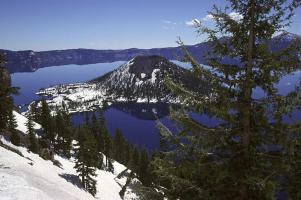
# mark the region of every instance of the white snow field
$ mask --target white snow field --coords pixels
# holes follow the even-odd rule
[[[6,149],[0,146],[0,200],[88,200],[92,199],[111,200],[121,200],[119,192],[126,181],[126,178],[117,179],[116,176],[121,172],[126,169],[124,166],[116,162],[113,163],[114,167],[114,173],[101,170],[97,170],[97,193],[95,198],[86,191],[76,184],[77,176],[75,169],[73,168],[75,163],[73,159],[66,159],[59,156],[55,155],[55,159],[59,161],[62,165],[62,167],[55,166],[51,161],[47,161],[37,155],[30,152],[24,147],[19,147],[15,146],[0,136],[1,142],[20,151],[24,157],[23,157],[16,153]],[[18,127],[24,131],[21,125],[26,118],[16,112],[17,117]],[[132,200],[137,199],[136,195],[127,190],[124,199],[127,200]]]
[[[17,127],[16,129],[26,134],[27,130],[26,124],[28,120],[27,119],[26,117],[22,115],[15,111],[13,111],[13,115],[14,115],[17,122]],[[41,127],[42,126],[37,123],[33,122],[34,128],[35,129],[40,129]]]

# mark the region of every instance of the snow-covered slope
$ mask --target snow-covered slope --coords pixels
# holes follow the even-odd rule
[[[17,113],[19,112],[13,111],[13,115],[14,115],[17,122],[17,126],[16,129],[24,133],[25,134],[27,133],[27,129],[26,124],[28,120],[26,117],[21,114]],[[33,128],[36,129],[41,129],[41,125],[37,123],[33,122],[33,126],[34,124]]]
[[[174,81],[172,82],[180,83],[191,89],[205,92],[208,87],[199,80],[194,78],[189,72],[188,70],[181,67],[160,56],[138,56],[117,68],[117,69],[91,81],[85,83],[62,85],[40,90],[37,94],[46,96],[52,98],[47,102],[54,107],[57,105],[61,105],[63,101],[68,107],[71,112],[89,111],[102,106],[103,101],[110,102],[130,101],[143,102],[176,102],[177,99],[167,87],[164,82],[168,77]]]
[[[0,146],[0,200],[88,200],[92,199],[111,200],[121,200],[119,193],[126,181],[126,177],[118,178],[116,176],[127,168],[117,162],[113,162],[114,169],[114,173],[101,170],[97,170],[96,174],[97,186],[97,193],[95,198],[81,187],[74,166],[75,164],[73,159],[66,159],[56,155],[53,158],[61,163],[61,167],[54,165],[52,161],[43,159],[39,155],[29,152],[27,148],[15,146],[5,139],[0,134],[0,143],[13,148],[21,152],[22,156],[12,151]],[[14,110],[14,114],[18,125],[17,129],[26,134],[27,129],[25,125],[28,119]],[[130,189],[127,189],[125,195],[124,200],[133,200],[137,199],[136,195],[130,192]],[[35,130],[41,128],[40,124],[34,123]]]
[[[61,169],[53,165],[51,161],[46,161],[37,155],[27,152],[27,149],[23,148],[18,148],[25,157],[22,157],[15,153],[0,147],[0,161],[1,165],[0,170],[0,195],[2,200],[22,200],[38,200],[43,199],[47,200],[54,199],[93,199],[93,197],[84,191],[76,187],[72,184],[63,179],[60,175],[73,173],[69,169],[69,162],[64,162],[63,167],[65,169]]]
[[[87,200],[91,199],[112,200],[121,200],[119,193],[123,184],[125,184],[125,178],[117,179],[116,176],[126,168],[124,166],[114,161],[115,174],[97,169],[97,194],[95,198],[83,189],[76,185],[77,179],[73,161],[57,156],[54,157],[62,164],[62,168],[55,166],[51,161],[47,161],[43,159],[36,154],[30,153],[25,147],[17,147],[2,138],[1,141],[6,144],[20,151],[25,156],[23,157],[0,146],[0,199],[3,200]],[[127,192],[125,198],[126,200],[135,199],[135,195]]]

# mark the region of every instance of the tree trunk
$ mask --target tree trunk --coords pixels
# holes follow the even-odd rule
[[[247,159],[249,155],[250,140],[251,138],[251,108],[252,88],[252,77],[253,63],[254,33],[254,18],[255,0],[251,0],[251,23],[249,33],[249,39],[248,50],[247,54],[248,60],[246,66],[245,77],[246,75],[244,86],[244,96],[243,125],[243,143],[244,153]]]
[[[82,172],[81,180],[83,188],[86,188],[85,181],[85,174],[84,176],[85,172]],[[84,170],[84,165],[83,168]]]
[[[251,130],[252,104],[251,106],[252,100],[252,81],[253,73],[252,75],[253,65],[253,56],[255,36],[254,30],[255,22],[255,12],[256,0],[251,0],[250,5],[250,18],[249,37],[247,53],[247,62],[245,70],[245,80],[243,88],[244,92],[243,105],[243,111],[242,109],[243,115],[243,134],[242,138],[243,154],[243,161],[245,166],[244,167],[243,171],[247,171],[249,169],[250,165],[250,154],[251,134],[252,136]],[[248,189],[246,184],[243,184],[241,190],[242,199],[248,199]]]

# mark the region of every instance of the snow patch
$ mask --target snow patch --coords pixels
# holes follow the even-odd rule
[[[22,115],[15,111],[13,111],[13,115],[15,116],[17,122],[17,126],[16,129],[26,134],[27,133],[27,129],[26,124],[28,120],[25,116]],[[33,126],[34,124],[33,128],[36,129],[41,129],[41,125],[35,122],[33,122]]]
[[[160,69],[154,69],[151,76],[151,83],[155,83],[157,78],[156,76],[158,75],[156,74],[160,72]]]
[[[146,76],[146,74],[145,73],[141,73],[141,77],[143,80]]]

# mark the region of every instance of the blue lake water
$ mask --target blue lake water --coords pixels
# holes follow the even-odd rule
[[[117,128],[121,130],[127,140],[136,145],[142,148],[145,148],[151,150],[155,149],[159,147],[159,140],[160,136],[157,127],[157,120],[147,120],[138,118],[128,113],[122,111],[115,108],[110,108],[105,112],[105,116],[107,123],[108,128],[110,133],[114,136]],[[85,119],[86,113],[77,113],[79,114],[74,114],[73,121],[74,124],[78,124],[82,123]],[[171,123],[170,122],[167,117],[159,119],[165,124]],[[93,113],[87,113],[91,116]]]
[[[168,118],[169,110],[169,104],[157,103],[151,104],[143,103],[121,103],[121,105],[114,105],[108,108],[105,113],[105,117],[107,121],[108,128],[113,137],[117,128],[121,129],[125,137],[132,143],[142,148],[145,148],[151,150],[158,149],[160,144],[160,136],[158,128],[159,124],[163,125],[168,128],[172,132],[178,132],[182,129],[174,123]],[[196,120],[206,124],[209,126],[215,126],[219,123],[217,119],[211,118],[206,115],[202,115],[194,113],[191,113],[191,116]],[[93,112],[86,112],[84,113],[78,113],[73,115],[73,123],[76,125],[83,123],[86,119],[87,114],[91,120]],[[99,112],[95,112],[96,116],[98,117]],[[158,114],[154,114],[153,111],[155,110]]]
[[[20,87],[20,95],[14,97],[15,103],[19,104],[17,105],[28,104],[39,97],[35,94],[39,89],[49,87],[53,85],[59,84],[63,84],[81,82],[87,81],[102,75],[120,66],[125,61],[117,61],[119,62],[108,63],[104,63],[85,65],[69,65],[48,67],[39,69],[34,72],[16,73],[12,74],[12,85]]]
[[[35,93],[41,88],[45,88],[53,85],[88,81],[102,75],[120,66],[125,61],[117,61],[119,62],[94,64],[86,65],[70,65],[49,67],[40,69],[34,72],[18,73],[12,74],[12,84],[21,88],[20,95],[14,97],[15,102],[19,105],[26,105],[39,98]],[[105,115],[110,132],[114,135],[115,131],[117,128],[121,129],[127,139],[135,144],[148,149],[155,149],[159,147],[159,132],[157,126],[158,121],[148,117],[152,113],[152,109],[157,109],[163,111],[168,108],[163,108],[157,105],[142,105],[131,106],[133,105],[125,105],[117,107],[110,107],[105,113]],[[278,85],[279,93],[285,94],[294,89],[295,86],[299,83],[301,75],[301,70],[283,78]],[[211,126],[217,125],[217,120],[209,118],[208,116],[203,115],[191,114],[195,118]],[[160,117],[160,121],[172,130],[176,130],[177,128],[168,118],[164,112]],[[84,114],[78,112],[73,118],[75,123],[78,123],[84,119]],[[296,121],[301,119],[301,113],[296,111],[293,115],[292,121]],[[189,64],[185,63],[175,62],[186,68],[189,68]],[[259,90],[255,90],[255,96],[261,96],[263,93]]]

